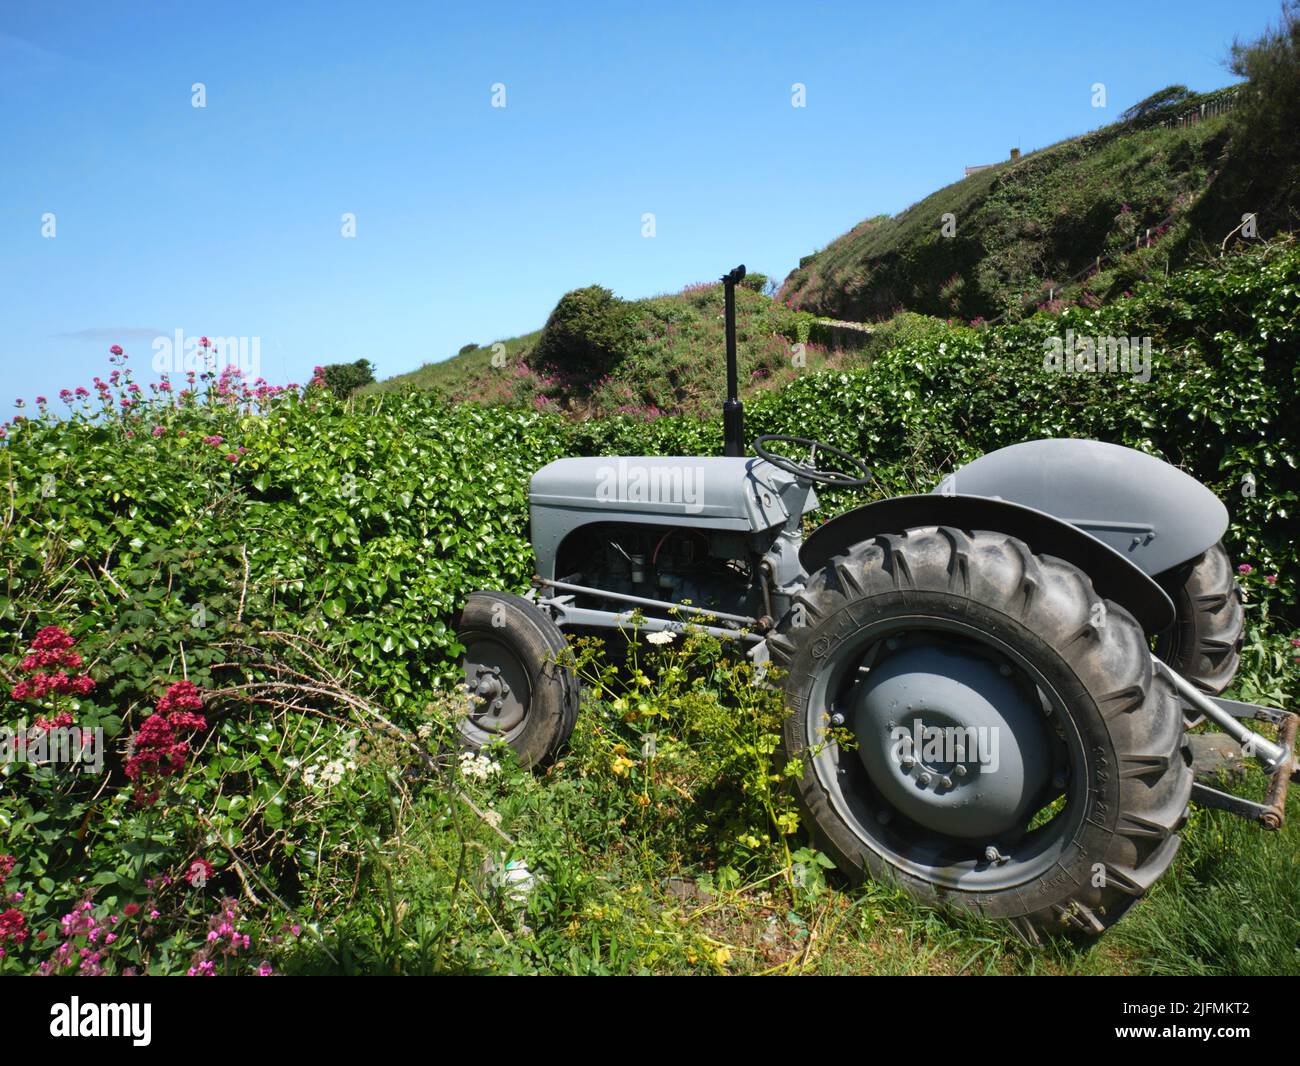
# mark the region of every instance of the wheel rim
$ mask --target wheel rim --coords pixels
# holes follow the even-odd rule
[[[461,731],[473,743],[484,745],[497,740],[512,741],[524,728],[531,701],[531,683],[529,674],[522,660],[507,644],[488,636],[473,636],[468,639],[463,663],[465,683],[473,704],[468,715],[461,723]]]
[[[864,627],[839,645],[814,682],[805,714],[812,768],[836,812],[862,843],[897,869],[936,885],[968,891],[997,891],[1028,882],[1048,871],[1066,855],[1084,820],[1085,750],[1062,697],[1041,670],[1013,647],[962,621],[929,616],[888,618]],[[915,682],[918,675],[952,674],[946,690]],[[998,733],[968,732],[994,726]],[[998,764],[988,773],[990,753]],[[897,726],[911,735],[905,743]]]

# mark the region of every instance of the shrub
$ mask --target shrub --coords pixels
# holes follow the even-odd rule
[[[1140,126],[1153,124],[1177,112],[1195,95],[1184,85],[1170,85],[1154,93],[1125,110],[1121,115],[1121,121]]]
[[[345,399],[361,388],[375,382],[374,368],[369,360],[363,358],[351,363],[328,364],[321,368],[318,375],[332,392],[341,399]]]
[[[529,362],[535,369],[557,371],[574,382],[589,382],[613,370],[633,349],[636,319],[633,307],[602,286],[593,285],[566,293],[552,312],[528,357]]]

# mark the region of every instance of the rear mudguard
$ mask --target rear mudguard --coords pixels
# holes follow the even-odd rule
[[[1228,513],[1222,502],[1205,486],[1182,471],[1148,454],[1117,445],[1082,439],[1043,439],[1007,447],[980,457],[946,477],[935,492],[1001,498],[1053,515],[1083,530],[1115,549],[1148,575],[1159,576],[1195,558],[1220,541],[1228,525]]]
[[[1020,538],[1036,552],[1063,558],[1088,574],[1098,594],[1126,608],[1150,634],[1160,632],[1172,624],[1176,611],[1167,593],[1139,567],[1108,544],[1077,527],[1040,510],[1009,501],[978,496],[933,494],[892,498],[869,504],[834,518],[810,535],[800,550],[800,563],[810,575],[825,566],[834,556],[871,537],[926,526],[948,526],[966,530],[991,530]]]

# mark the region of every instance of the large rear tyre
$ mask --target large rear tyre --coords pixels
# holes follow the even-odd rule
[[[1244,618],[1241,593],[1228,555],[1222,544],[1218,543],[1175,573],[1164,583],[1176,608],[1176,623],[1157,640],[1157,655],[1206,694],[1214,696],[1223,692],[1231,682],[1238,667],[1244,629]]]
[[[1121,606],[1098,598],[1086,574],[1060,559],[1034,555],[1024,543],[1003,534],[928,527],[874,538],[837,557],[814,576],[770,643],[774,660],[787,671],[786,756],[803,762],[797,796],[816,840],[847,876],[892,880],[923,901],[1013,921],[1031,939],[1040,931],[1101,932],[1115,922],[1171,864],[1187,814],[1192,782],[1191,759],[1178,700],[1168,682],[1154,672],[1143,629]]]
[[[459,726],[465,746],[476,749],[504,740],[526,767],[542,767],[554,760],[573,731],[579,704],[579,685],[571,669],[562,663],[567,646],[562,632],[545,612],[523,597],[495,591],[477,591],[470,594],[456,626],[459,639],[466,649],[463,665],[466,686],[472,701],[471,711]]]

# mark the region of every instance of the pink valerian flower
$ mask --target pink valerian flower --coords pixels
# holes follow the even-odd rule
[[[215,956],[219,955],[226,958],[234,958],[251,947],[251,937],[238,929],[241,916],[236,902],[233,898],[227,897],[222,900],[220,911],[210,919],[205,945],[192,958],[188,975],[193,976],[209,976],[215,973]],[[258,975],[270,976],[269,964],[263,962],[258,968]]]
[[[35,399],[38,405],[42,406],[46,405],[48,401],[46,397],[39,394]]]
[[[214,447],[220,446],[224,440],[222,436],[213,434],[215,435],[204,436],[203,443],[206,445]]]
[[[165,427],[156,424],[151,431],[151,435],[155,438],[161,437],[165,435],[166,431]]]
[[[1278,580],[1278,574],[1272,574],[1265,577],[1265,582],[1270,585],[1276,585]]]
[[[233,463],[238,462],[239,458],[238,454],[234,453],[229,453],[225,456],[225,460]]]
[[[64,941],[37,970],[42,975],[53,975],[68,972],[73,966],[81,976],[99,976],[105,972],[102,963],[102,952],[94,949],[98,941],[109,933],[109,929],[102,925],[93,913],[93,905],[89,899],[85,899],[60,919],[60,931]]]
[[[1250,563],[1243,563],[1237,567],[1239,573],[1243,575],[1248,575],[1254,570]]]
[[[256,970],[255,975],[262,977],[274,976],[274,969],[269,961],[263,959]]]
[[[110,347],[110,353],[115,356],[119,356],[123,354],[123,350],[121,346],[117,344],[115,344]]]

